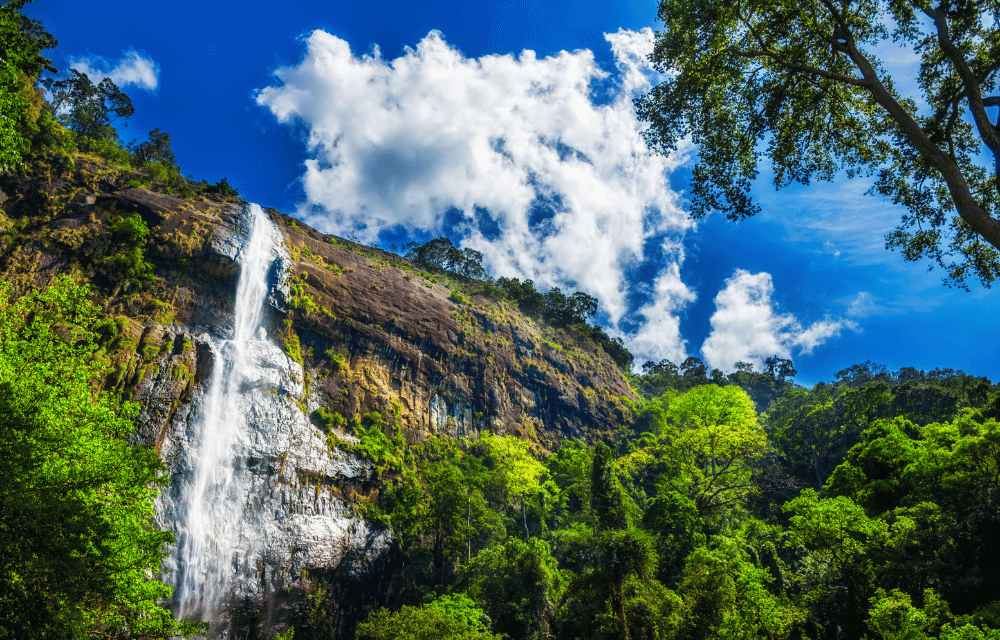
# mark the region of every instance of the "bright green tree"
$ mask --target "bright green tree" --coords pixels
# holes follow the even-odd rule
[[[866,624],[876,637],[882,640],[927,640],[927,633],[936,621],[933,616],[929,616],[926,612],[913,606],[909,595],[895,588],[888,593],[880,587],[870,601],[871,606]],[[933,591],[928,590],[932,596]]]
[[[997,498],[1000,493],[1000,424],[995,419],[984,419],[978,410],[966,409],[954,421],[918,426],[902,418],[878,421],[864,433],[864,440],[853,448],[826,484],[826,494],[848,496],[872,515],[893,523],[895,534],[886,548],[878,570],[881,585],[903,588],[916,598],[926,586],[932,586],[953,605],[965,611],[1000,600],[1000,587],[994,577],[1000,569],[1000,552],[997,542],[1000,520]]]
[[[557,528],[574,521],[582,521],[590,507],[590,473],[594,451],[580,440],[567,440],[544,462],[556,490],[553,497],[551,514]]]
[[[848,498],[841,496],[823,499],[812,489],[805,489],[800,496],[784,505],[784,510],[794,514],[790,520],[788,546],[800,546],[814,551],[819,561],[837,571],[843,571],[859,556],[871,548],[888,542],[888,526],[885,522],[868,517],[862,508]]]
[[[1000,105],[997,87],[1000,64],[1000,12],[996,0],[751,0],[737,3],[723,0],[662,0],[658,12],[664,26],[658,35],[652,59],[667,80],[638,101],[640,116],[651,123],[647,138],[655,148],[669,152],[689,134],[699,149],[698,161],[694,169],[692,214],[697,218],[718,209],[734,220],[754,215],[760,210],[748,195],[763,160],[770,160],[775,187],[833,179],[843,171],[849,176],[877,174],[872,191],[908,209],[899,227],[885,238],[888,247],[899,248],[906,260],[929,259],[946,270],[949,281],[963,287],[970,275],[988,286],[1000,273],[1000,122],[991,121],[989,110]],[[880,58],[891,44],[911,48],[920,56],[920,67],[913,90],[902,93],[912,76],[894,76]]]
[[[129,444],[136,404],[120,404],[110,395],[94,393],[94,385],[108,370],[98,354],[95,335],[97,307],[89,301],[89,291],[66,277],[58,277],[48,288],[13,299],[10,285],[0,285],[0,617],[0,638],[80,638],[97,636],[162,637],[173,635],[170,612],[157,605],[171,590],[156,578],[165,545],[173,541],[171,534],[152,527],[154,487],[166,481],[156,451]]]
[[[813,602],[814,609],[826,609],[835,613],[831,615],[824,614],[824,622],[844,627],[847,637],[855,637],[864,620],[869,598],[874,588],[875,574],[872,558],[890,543],[891,534],[889,525],[881,519],[869,517],[862,507],[846,497],[820,498],[813,489],[805,489],[800,496],[783,505],[784,510],[792,513],[786,545],[805,554],[807,598]]]
[[[488,619],[472,600],[461,594],[443,596],[421,607],[405,606],[395,612],[385,607],[374,613],[369,619],[358,626],[355,637],[359,640],[499,640],[500,636],[493,635],[488,628]]]
[[[527,514],[528,503],[548,490],[545,484],[548,474],[547,468],[532,455],[530,442],[513,436],[496,436],[487,433],[479,441],[477,445],[479,449],[485,452],[484,459],[492,470],[490,482],[497,497],[504,503],[519,505],[523,530],[526,538],[531,534],[528,523]]]
[[[672,425],[664,431],[665,447],[661,447],[661,454],[670,458],[669,471],[660,477],[673,489],[693,500],[703,516],[745,498],[754,490],[751,463],[767,451],[768,441],[763,429],[758,423],[754,404],[746,392],[736,386],[700,385],[671,400],[667,415]]]

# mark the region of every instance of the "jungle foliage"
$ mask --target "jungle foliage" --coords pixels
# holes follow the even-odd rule
[[[708,369],[698,358],[646,364],[633,382],[643,397],[630,424],[608,443],[568,439],[552,452],[512,436],[485,433],[470,439],[434,438],[408,445],[394,419],[374,413],[352,420],[317,409],[314,416],[332,439],[373,463],[376,489],[353,501],[358,514],[392,530],[395,562],[383,574],[379,603],[348,629],[359,639],[504,638],[509,640],[770,638],[776,640],[999,639],[1000,628],[1000,388],[988,380],[945,369],[891,371],[867,361],[809,389],[796,386],[792,361],[773,357],[760,370],[739,362],[731,373]],[[164,474],[155,452],[129,443],[137,407],[94,389],[108,371],[97,339],[97,312],[87,290],[62,277],[46,289],[15,298],[6,284],[0,290],[0,638],[166,637],[195,628],[176,624],[159,604],[169,591],[156,576],[170,534],[151,527],[152,500]],[[123,146],[110,123],[128,111],[118,89],[76,74],[66,78],[66,103],[48,104],[37,87],[40,72],[55,72],[40,53],[56,44],[40,25],[18,13],[25,0],[0,1],[0,165],[5,169],[87,151],[136,170],[136,186],[236,195],[228,181],[198,185],[180,177],[167,133],[154,129],[146,142]],[[490,285],[502,297],[552,326],[604,334],[588,324],[598,304],[586,294],[539,293],[531,282],[500,279]],[[143,252],[149,231],[139,216],[114,218],[108,231],[121,261],[105,264],[139,286],[149,275]],[[294,626],[295,639],[328,637],[339,603],[320,583]],[[702,160],[727,165],[735,190],[714,192],[750,212],[739,191],[753,155],[732,166],[728,139]],[[986,282],[993,254],[955,222],[956,252],[988,259],[977,273]],[[731,37],[742,5],[686,3],[716,14],[721,36]],[[460,274],[476,272],[441,242],[422,259]],[[766,85],[809,98],[845,91],[833,85],[800,83]],[[970,41],[987,79],[995,78],[995,39]],[[852,34],[823,23],[833,61],[850,49]],[[791,36],[806,4],[763,15]],[[781,180],[822,177],[840,165],[819,162],[816,175],[788,166]],[[927,82],[936,91],[959,88],[929,61]],[[944,128],[970,94],[958,91],[936,122]],[[907,177],[926,168],[908,156],[886,151]],[[964,25],[978,38],[976,5],[957,3]],[[605,347],[626,370],[632,355],[606,335]],[[925,204],[944,201],[931,176],[932,193],[911,192]],[[339,443],[333,432],[346,426],[359,442]],[[822,100],[786,103],[803,123],[802,110]],[[801,153],[832,142],[820,136]],[[872,105],[848,91],[849,104]],[[890,135],[876,117],[874,135]],[[904,19],[907,3],[891,3]]]
[[[175,624],[169,611],[159,605],[171,589],[157,579],[165,546],[173,541],[171,534],[152,527],[153,499],[166,478],[156,451],[128,443],[138,407],[105,393],[94,394],[95,384],[111,367],[100,355],[98,344],[98,311],[87,290],[63,275],[45,289],[14,299],[9,285],[0,286],[0,460],[0,631],[1,638],[78,638],[107,637],[164,638],[195,631],[193,624]]]
[[[485,626],[465,632],[517,639],[701,639],[706,638],[943,639],[1000,637],[999,545],[1000,386],[958,371],[903,369],[893,372],[867,361],[838,372],[834,381],[806,389],[790,382],[794,364],[771,357],[762,373],[741,362],[730,375],[711,374],[696,362],[649,364],[645,388],[654,390],[637,407],[633,427],[616,442],[590,445],[571,439],[550,453],[513,437],[484,434],[476,439],[431,438],[420,445],[407,445],[391,420],[369,419],[354,429],[379,472],[378,496],[361,507],[367,519],[392,528],[398,560],[385,578],[387,595],[358,629],[358,638],[450,638],[471,619]],[[431,605],[446,597],[464,603],[466,623],[445,618]],[[295,633],[312,638],[309,624],[301,624]]]

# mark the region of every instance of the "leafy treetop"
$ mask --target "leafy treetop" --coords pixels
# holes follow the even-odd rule
[[[456,274],[463,277],[481,279],[486,277],[486,271],[482,264],[483,254],[471,248],[461,249],[454,247],[450,240],[444,237],[439,237],[421,245],[411,244],[405,257],[418,264]]]
[[[763,158],[771,160],[776,188],[838,176],[877,175],[872,191],[909,210],[896,230],[886,236],[886,248],[899,248],[907,261],[928,258],[947,271],[947,283],[965,287],[970,276],[989,286],[1000,274],[1000,121],[992,122],[988,110],[1000,106],[1000,95],[996,94],[1000,61],[1000,5],[996,0],[807,0],[792,3],[776,0],[725,2],[718,0],[663,0],[658,13],[664,24],[651,58],[668,79],[636,102],[641,117],[652,124],[646,136],[653,147],[667,152],[690,134],[700,151],[694,171],[692,215],[698,218],[718,209],[735,221],[759,213],[748,193]],[[920,56],[917,97],[903,95],[875,52],[889,41],[911,48]]]
[[[104,78],[96,86],[85,73],[70,68],[71,76],[62,80],[49,79],[42,82],[53,95],[52,106],[57,113],[66,112],[62,117],[69,128],[84,137],[94,139],[117,139],[117,133],[111,123],[116,119],[131,117],[134,113],[134,108],[129,97],[120,90],[110,78]]]

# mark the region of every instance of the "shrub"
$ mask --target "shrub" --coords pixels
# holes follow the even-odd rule
[[[339,413],[330,411],[324,407],[320,407],[313,411],[310,415],[312,422],[321,428],[324,432],[328,433],[334,428],[343,429],[346,425],[346,419]]]
[[[110,229],[112,236],[115,241],[123,244],[129,247],[138,247],[145,243],[149,236],[150,232],[148,226],[138,213],[134,213],[126,219],[120,216],[113,219]]]
[[[127,169],[130,165],[130,157],[129,152],[121,147],[113,140],[109,138],[100,138],[94,139],[81,136],[77,136],[77,142],[81,150],[95,154],[103,158],[116,166]]]

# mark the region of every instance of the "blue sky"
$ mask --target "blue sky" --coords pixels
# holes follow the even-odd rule
[[[155,127],[168,132],[184,173],[214,181],[226,176],[245,198],[292,214],[325,231],[386,245],[447,234],[454,242],[482,250],[494,274],[530,278],[540,285],[585,290],[602,300],[601,318],[630,345],[638,360],[695,356],[727,371],[735,360],[761,361],[772,353],[794,359],[802,384],[832,379],[837,370],[869,359],[889,367],[952,368],[1000,379],[1000,348],[992,338],[997,308],[994,292],[974,287],[970,293],[941,286],[941,273],[884,250],[882,236],[897,224],[902,211],[864,193],[868,185],[859,180],[773,191],[764,172],[755,192],[764,213],[736,225],[715,215],[693,225],[686,217],[686,191],[694,149],[670,158],[652,156],[642,146],[630,100],[658,80],[644,62],[655,27],[656,3],[567,0],[381,2],[319,0],[279,2],[137,4],[121,1],[37,0],[25,10],[55,34],[60,46],[48,52],[59,69],[71,66],[114,78],[132,98],[137,113],[122,130],[124,140],[143,139]],[[905,74],[908,60],[901,56],[896,67]]]

